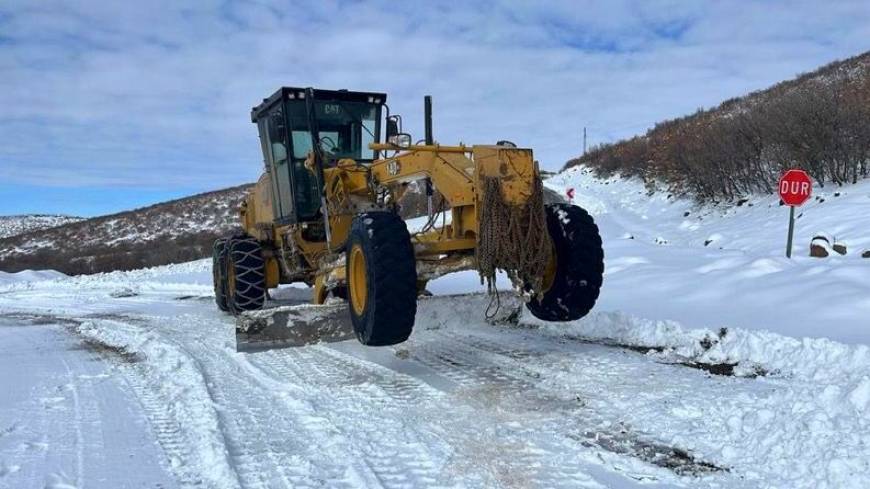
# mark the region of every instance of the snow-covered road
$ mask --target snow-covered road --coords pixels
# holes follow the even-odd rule
[[[19,325],[4,346],[4,378],[25,365],[14,358],[29,358],[31,376],[46,368],[24,344],[34,335],[63,336],[64,345],[84,341],[101,353],[102,364],[73,361],[79,380],[95,374],[104,380],[54,381],[55,395],[34,396],[29,381],[0,406],[4,424],[54,423],[57,428],[32,426],[31,433],[48,432],[47,455],[38,459],[22,448],[23,438],[0,437],[0,487],[41,487],[48,482],[60,487],[170,487],[164,467],[180,487],[250,488],[315,487],[808,487],[853,487],[867,475],[868,421],[814,398],[829,395],[831,404],[850,393],[827,377],[811,378],[795,373],[757,377],[723,376],[685,365],[684,349],[658,351],[618,345],[620,338],[600,339],[586,326],[558,329],[520,322],[486,323],[482,318],[487,299],[478,295],[434,298],[421,301],[415,333],[409,342],[391,348],[366,348],[352,341],[254,353],[235,352],[232,320],[214,308],[207,285],[207,261],[153,270],[19,284],[0,293],[0,316]],[[45,398],[69,407],[62,416],[30,419],[28,405]],[[643,329],[645,323],[601,313],[596,321]],[[92,355],[40,341],[46,355]],[[126,457],[135,446],[135,461]]]
[[[113,364],[131,361],[96,343],[80,341],[68,332],[71,322],[56,318],[8,314],[0,319],[0,375],[3,387],[0,402],[0,487],[10,488],[131,487],[176,487],[165,457],[153,434],[148,419],[140,410],[139,403],[126,382],[115,374]]]

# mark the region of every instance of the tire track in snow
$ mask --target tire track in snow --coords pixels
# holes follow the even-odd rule
[[[564,361],[546,353],[563,353],[575,355],[579,352],[571,349],[555,338],[537,338],[536,348],[526,349],[517,346],[530,338],[526,335],[509,333],[516,342],[510,344],[504,337],[505,331],[500,331],[501,335],[486,334],[484,338],[469,332],[439,331],[435,334],[446,342],[445,350],[452,352],[451,362],[462,362],[466,365],[475,364],[489,364],[484,369],[485,377],[493,378],[492,371],[500,372],[497,377],[508,377],[508,381],[502,384],[509,391],[524,392],[522,397],[531,405],[541,404],[552,408],[552,419],[530,428],[534,431],[558,433],[563,437],[591,448],[601,448],[612,453],[636,458],[655,466],[668,469],[679,475],[701,475],[718,472],[724,469],[705,461],[695,459],[688,451],[659,442],[647,434],[636,432],[623,423],[607,419],[586,405],[583,397],[564,396],[565,386],[547,387],[539,381],[548,374],[565,368]],[[608,463],[619,471],[625,471],[614,458]],[[565,419],[582,421],[566,428]],[[534,363],[522,361],[529,358],[534,358]],[[501,372],[517,372],[513,374],[505,374]],[[589,392],[582,391],[584,398]],[[614,364],[613,371],[620,367]]]
[[[470,472],[483,472],[477,479],[483,485],[550,487],[598,487],[585,472],[581,464],[564,458],[564,450],[546,450],[531,436],[514,436],[516,427],[504,426],[502,417],[480,416],[479,407],[468,405],[457,405],[455,395],[436,390],[422,381],[397,372],[389,368],[325,346],[315,346],[288,350],[295,357],[305,358],[305,362],[296,369],[304,373],[296,378],[301,382],[315,382],[338,386],[348,382],[363,382],[378,387],[374,393],[381,397],[385,394],[391,398],[385,402],[372,395],[375,404],[393,406],[405,404],[410,411],[397,415],[410,417],[409,422],[423,426],[430,425],[435,417],[443,429],[439,434],[441,442],[454,449],[450,462],[453,472],[462,476],[467,484]],[[450,369],[439,372],[458,381],[463,380],[480,385],[480,380],[471,375],[466,375],[452,364]],[[409,487],[431,487],[419,480]],[[386,459],[384,466],[395,465],[395,460]],[[361,404],[358,393],[352,405]],[[506,381],[506,377],[493,375],[497,380]],[[393,443],[376,437],[376,441]],[[352,419],[357,413],[347,413]],[[493,478],[492,482],[486,482],[487,477]],[[310,371],[316,372],[312,378]]]
[[[125,370],[129,374],[128,381],[143,401],[143,407],[158,430],[155,435],[170,458],[170,466],[182,483],[217,488],[238,488],[239,482],[235,472],[227,457],[220,421],[203,375],[203,368],[180,344],[165,336],[165,328],[154,328],[146,322],[140,323],[136,318],[124,319],[93,319],[81,323],[77,330],[80,335],[112,347],[141,354],[144,360]]]
[[[193,363],[218,414],[221,434],[239,484],[248,487],[344,486],[349,487],[416,487],[447,486],[451,480],[461,480],[463,486],[519,486],[560,487],[595,486],[582,460],[575,458],[581,443],[543,434],[559,433],[565,423],[564,412],[550,424],[539,423],[540,403],[548,409],[562,400],[539,395],[517,396],[518,391],[537,393],[536,379],[516,376],[492,361],[490,352],[463,344],[464,338],[449,339],[433,346],[432,341],[417,342],[411,359],[460,385],[459,392],[446,395],[420,380],[323,345],[289,350],[280,359],[273,353],[249,356],[254,371],[238,371],[246,363],[219,341],[190,328],[190,322],[209,324],[209,317],[189,316],[167,323],[163,317],[158,332],[151,323],[126,326],[148,330],[151,341],[158,339]],[[334,432],[344,440],[325,457],[317,447],[304,446],[288,447],[287,440],[323,440],[317,430]],[[300,407],[292,398],[302,398],[315,403],[302,410],[306,415],[288,414]],[[289,388],[315,386],[317,394],[313,396]],[[526,354],[501,351],[513,362]],[[284,472],[284,467],[305,467],[298,473]],[[263,380],[263,372],[280,387]],[[269,427],[270,434],[250,427]],[[427,418],[417,422],[418,410]],[[259,404],[270,408],[256,409],[250,406]],[[510,406],[517,399],[520,410]],[[331,466],[329,458],[340,461]],[[465,407],[455,405],[458,398]],[[264,364],[259,358],[272,359]]]
[[[272,389],[273,385],[264,385],[262,376],[252,374],[239,354],[228,350],[216,338],[191,337],[190,321],[208,324],[208,319],[196,316],[184,316],[170,324],[162,325],[161,332],[167,341],[177,345],[197,366],[202,375],[202,381],[217,412],[226,453],[238,478],[237,486],[247,488],[316,487],[357,488],[366,477],[356,473],[344,463],[352,454],[317,445],[318,435],[332,429],[320,422],[317,413],[303,403],[295,403],[291,406],[286,405],[287,389]]]
[[[84,421],[78,388],[71,368],[65,358],[61,357],[60,360],[67,374],[69,380],[68,387],[71,394],[74,413],[74,424],[76,452],[76,474],[75,485],[82,488],[84,477],[84,472],[85,444],[82,428]]]
[[[147,373],[133,371],[131,367],[121,368],[120,370],[124,375],[126,381],[137,397],[154,434],[168,461],[169,466],[181,484],[191,486],[203,484],[202,478],[196,473],[194,459],[191,453],[191,444],[186,440],[180,424],[167,408],[167,400],[145,385],[144,377]]]
[[[445,337],[442,341],[417,343],[410,348],[409,358],[455,381],[458,386],[454,394],[459,400],[484,413],[475,418],[497,420],[494,434],[502,447],[502,452],[511,454],[512,464],[522,468],[518,481],[536,487],[574,487],[587,472],[586,465],[578,458],[564,455],[578,452],[578,444],[558,435],[565,430],[566,416],[573,420],[576,402],[541,393],[534,382],[509,373],[507,369],[486,360],[486,352]]]
[[[422,441],[413,427],[400,420],[385,418],[387,414],[417,407],[422,402],[435,402],[437,393],[410,378],[390,378],[340,354],[320,347],[303,347],[296,349],[259,354],[251,356],[251,364],[277,382],[289,382],[295,385],[313,385],[324,387],[310,401],[331,419],[331,424],[355,445],[355,454],[371,471],[381,486],[387,488],[406,488],[444,486],[438,464],[432,460],[443,459],[444,455],[431,451],[431,445]]]
[[[140,354],[142,362],[132,365],[119,365],[128,383],[137,396],[174,473],[182,485],[193,487],[233,488],[324,487],[358,487],[364,478],[350,472],[342,461],[350,457],[347,453],[324,453],[300,440],[315,440],[318,426],[309,431],[304,418],[288,416],[288,410],[264,408],[283,404],[254,378],[239,371],[234,352],[227,351],[223,346],[201,336],[190,337],[188,316],[167,323],[166,318],[139,316],[88,318],[78,332],[83,336],[105,345]],[[225,457],[230,471],[217,470]],[[208,324],[207,318],[197,317],[194,321]],[[211,415],[218,423],[208,427]]]

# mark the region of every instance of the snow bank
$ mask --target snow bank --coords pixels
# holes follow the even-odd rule
[[[650,349],[646,355],[666,363],[721,365],[734,365],[734,375],[764,375],[755,380],[757,393],[752,399],[722,399],[715,409],[700,413],[674,404],[670,414],[702,429],[706,438],[720,440],[712,457],[728,466],[750,471],[754,467],[776,467],[780,476],[791,481],[789,487],[837,488],[862,487],[870,467],[870,346],[848,345],[825,339],[796,339],[765,331],[688,329],[675,322],[640,318],[621,313],[594,313],[581,320],[563,325],[541,322],[525,311],[520,323],[539,328],[541,333],[558,338],[568,337],[602,343]],[[692,433],[675,423],[670,429],[675,442],[692,447],[700,433]]]
[[[752,195],[739,206],[732,203],[700,206],[688,199],[676,198],[660,187],[652,193],[640,179],[615,177],[604,179],[596,178],[590,169],[578,165],[544,181],[547,186],[563,195],[568,187],[575,188],[575,203],[585,208],[594,216],[609,215],[604,229],[615,237],[620,235],[616,230],[627,231],[643,242],[653,242],[660,237],[674,244],[695,247],[711,246],[731,250],[739,250],[759,255],[782,256],[784,252],[789,210],[787,206],[780,206],[778,195]],[[820,231],[849,246],[849,258],[859,258],[861,249],[870,246],[870,178],[854,185],[813,187],[813,199],[797,209],[795,233],[795,255],[808,256],[810,240]]]
[[[63,278],[68,277],[64,274],[53,270],[41,270],[37,271],[31,270],[26,270],[24,271],[12,273],[0,271],[0,285],[5,285],[14,283],[33,282]]]
[[[34,289],[67,289],[71,287],[92,288],[109,288],[121,295],[135,295],[154,290],[166,290],[174,288],[184,293],[206,294],[212,292],[211,258],[195,261],[127,271],[118,271],[88,275],[68,276],[56,271],[22,272],[15,274],[0,273],[0,289],[11,290]],[[7,280],[7,276],[14,277]]]
[[[616,312],[594,312],[582,319],[567,323],[551,323],[539,320],[524,309],[521,320],[522,324],[540,329],[548,335],[576,337],[592,341],[649,349],[651,354],[672,361],[688,361],[709,364],[737,364],[744,367],[736,370],[738,374],[755,374],[761,371],[774,375],[819,380],[839,381],[853,375],[856,386],[870,375],[870,348],[866,345],[849,345],[822,338],[810,338],[798,339],[767,331],[756,331],[732,328],[710,329],[690,329],[674,321],[649,319]]]

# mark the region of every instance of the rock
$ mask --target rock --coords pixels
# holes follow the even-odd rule
[[[810,256],[820,258],[828,257],[831,253],[830,239],[824,235],[817,235],[811,240],[810,249]]]
[[[713,243],[720,241],[724,238],[723,237],[722,235],[718,233],[713,233],[715,234],[712,234],[705,240],[704,245],[706,247]]]
[[[750,200],[746,198],[742,198],[737,201],[736,206],[740,207],[747,203]]]
[[[687,217],[691,214],[690,213],[689,211],[685,211],[683,215],[683,217]]]
[[[861,257],[864,258],[870,258],[870,249],[866,249],[862,252]]]
[[[847,253],[847,247],[844,243],[840,242],[835,242],[833,245],[833,250],[839,254],[842,255],[846,255]]]

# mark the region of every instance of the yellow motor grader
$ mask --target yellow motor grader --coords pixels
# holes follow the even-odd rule
[[[531,151],[505,141],[490,145],[440,145],[432,137],[431,97],[424,97],[425,137],[415,143],[403,130],[401,116],[391,114],[383,93],[284,87],[252,109],[251,120],[257,125],[266,169],[240,208],[243,233],[215,241],[213,279],[218,308],[237,315],[264,308],[270,289],[297,281],[313,287],[313,303],[322,305],[331,297],[344,299],[355,336],[365,345],[391,345],[405,341],[413,330],[418,298],[429,280],[454,271],[476,270],[494,292],[496,270],[504,271],[532,314],[546,321],[572,321],[589,313],[599,295],[604,267],[602,245],[597,226],[582,208],[565,204],[545,205],[539,169]],[[428,213],[411,232],[400,214],[403,196],[408,192],[425,192]]]

